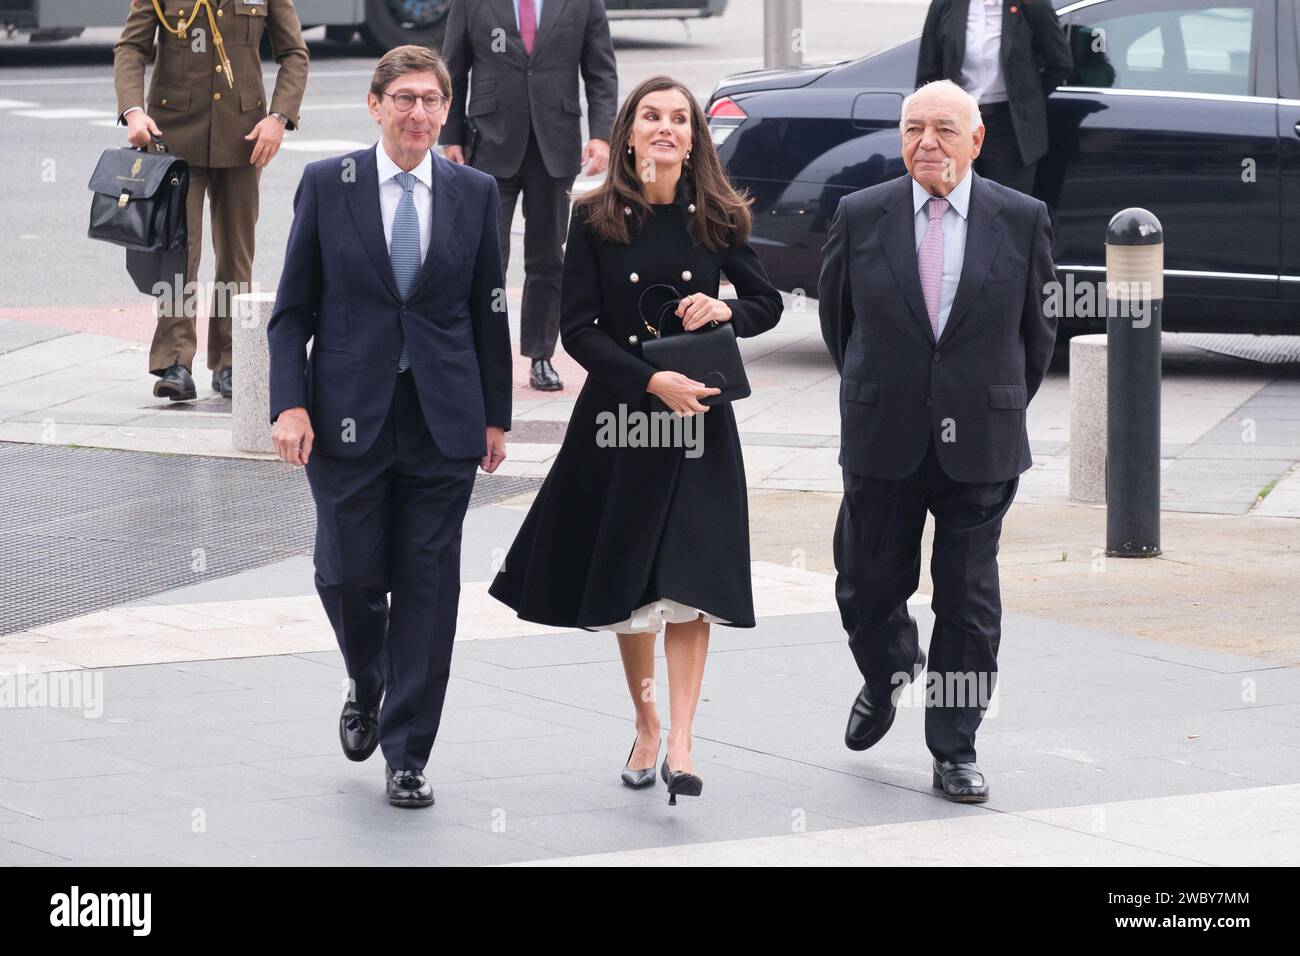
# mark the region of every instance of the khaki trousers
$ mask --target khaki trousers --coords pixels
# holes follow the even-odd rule
[[[190,167],[190,182],[187,201],[187,228],[188,232],[186,284],[197,282],[202,247],[204,196],[208,197],[211,211],[213,248],[215,253],[215,284],[208,298],[209,313],[207,367],[214,373],[232,366],[231,296],[251,290],[256,224],[259,212],[259,169],[250,165],[234,167]],[[192,372],[197,347],[195,297],[187,291],[183,309],[172,308],[158,318],[150,352],[150,371],[159,375],[169,366],[179,363]]]

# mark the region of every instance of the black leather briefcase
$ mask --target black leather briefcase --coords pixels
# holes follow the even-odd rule
[[[103,153],[89,182],[93,196],[88,234],[90,238],[108,242],[130,249],[149,252],[162,252],[185,248],[187,243],[186,203],[189,181],[189,168],[186,161],[168,154],[160,140],[154,139],[162,152],[154,153],[130,147],[110,149]]]
[[[701,405],[710,406],[745,398],[751,393],[734,330],[729,321],[708,328],[685,333],[675,311],[683,295],[670,285],[657,284],[649,287],[642,294],[639,303],[643,324],[655,336],[642,343],[642,356],[656,369],[676,371],[710,387],[720,388],[720,394],[699,398]],[[677,334],[663,334],[675,324],[677,328]]]
[[[88,185],[93,194],[88,237],[125,247],[127,270],[138,290],[147,294],[158,294],[162,283],[177,297],[182,293],[187,257],[187,230],[186,205],[190,174],[187,162],[168,153],[161,139],[153,136],[158,152],[128,147],[111,149],[103,153]]]

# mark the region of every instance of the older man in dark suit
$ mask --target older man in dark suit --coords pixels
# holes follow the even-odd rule
[[[520,352],[531,360],[530,385],[539,390],[558,390],[563,386],[550,361],[557,343],[562,252],[569,218],[569,192],[580,167],[595,175],[607,168],[610,132],[617,107],[618,76],[603,0],[451,0],[443,51],[453,79],[453,101],[443,133],[444,155],[455,163],[467,162],[497,178],[501,196],[500,243],[503,272],[508,266],[511,227],[518,198],[522,193],[525,223],[523,291]],[[578,86],[580,73],[587,93],[589,141],[582,146]]]
[[[922,533],[927,510],[936,518],[931,567],[934,615],[926,692],[926,742],[934,758],[933,783],[949,800],[986,801],[989,789],[976,763],[975,736],[996,680],[1001,611],[996,557],[1002,520],[1015,494],[1019,474],[1031,466],[1025,411],[1044,377],[1053,349],[1057,325],[1043,310],[1045,286],[1054,280],[1049,215],[1044,203],[981,177],[970,168],[984,141],[975,99],[948,80],[924,86],[905,101],[902,118],[903,155],[909,175],[853,193],[841,199],[829,232],[818,292],[822,335],[841,375],[841,454],[844,494],[834,538],[837,602],[864,685],[854,702],[844,738],[851,749],[864,750],[879,741],[893,723],[898,691],[928,667],[907,602],[919,584]]]
[[[932,0],[922,33],[916,79],[917,87],[938,79],[949,79],[961,85],[979,103],[986,130],[985,145],[975,165],[977,174],[1028,194],[1033,191],[1037,162],[1049,151],[1046,97],[1067,80],[1072,68],[1072,54],[1050,0]]]
[[[511,411],[511,360],[507,317],[496,293],[502,284],[497,234],[498,195],[491,176],[448,162],[432,151],[451,96],[451,80],[438,54],[421,46],[400,46],[380,59],[367,101],[382,136],[377,146],[307,165],[299,187],[283,271],[269,327],[272,436],[283,460],[305,466],[317,510],[315,583],[341,649],[352,691],[338,721],[341,745],[348,759],[363,761],[382,744],[389,802],[397,806],[428,806],[435,798],[423,772],[439,727],[456,629],[462,527],[478,466],[492,473],[504,458]]]

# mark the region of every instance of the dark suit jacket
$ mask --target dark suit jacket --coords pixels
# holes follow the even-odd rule
[[[616,63],[603,0],[544,0],[533,52],[526,53],[516,23],[512,0],[451,0],[442,52],[452,77],[453,97],[440,142],[444,145],[466,145],[466,116],[479,132],[472,159],[474,166],[498,177],[514,176],[521,166],[531,129],[551,177],[575,177],[580,168],[582,146],[578,89],[579,71],[586,87],[589,138],[609,140],[616,111],[618,86]],[[472,96],[467,102],[467,87],[472,73]]]
[[[374,440],[390,409],[403,335],[426,424],[440,451],[448,458],[477,458],[486,453],[486,426],[511,426],[512,362],[507,316],[495,293],[504,288],[498,239],[499,191],[493,177],[433,155],[431,239],[421,272],[405,302],[399,296],[383,230],[374,147],[306,166],[294,202],[295,213],[274,308],[269,324],[271,420],[288,407],[304,406],[311,416],[317,453],[341,457],[360,457]],[[311,340],[310,360],[304,352]]]
[[[1072,57],[1067,40],[1049,0],[1003,0],[1002,35],[1000,58],[1013,123],[1023,163],[1029,164],[1039,160],[1048,150],[1046,99],[1048,94],[1066,81],[1072,69]],[[932,0],[923,29],[917,68],[917,86],[939,79],[948,79],[959,84],[966,50],[966,22],[971,0]]]
[[[829,231],[818,289],[821,331],[841,376],[841,467],[855,475],[898,480],[916,472],[934,433],[940,466],[951,479],[964,482],[1008,481],[1031,466],[1025,412],[1048,367],[1056,336],[1056,320],[1044,313],[1045,286],[1055,279],[1048,208],[1038,200],[971,173],[973,177],[963,266],[951,311],[937,343],[933,336],[918,274],[911,178],[907,175],[851,194],[841,199]],[[946,429],[954,440],[943,440]]]

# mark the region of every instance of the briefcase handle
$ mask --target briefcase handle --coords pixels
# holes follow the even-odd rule
[[[158,153],[170,153],[163,139],[159,136],[150,132],[151,145],[156,146]],[[135,151],[148,152],[150,146],[132,147]]]

